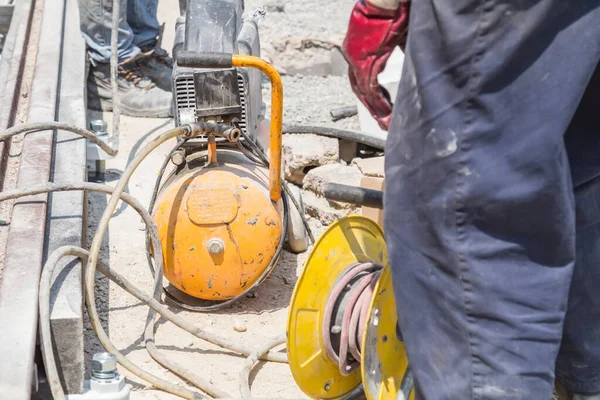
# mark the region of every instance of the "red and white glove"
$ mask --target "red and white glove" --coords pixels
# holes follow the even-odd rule
[[[378,122],[382,129],[387,130],[391,119],[392,105],[389,93],[378,82],[377,77],[384,69],[388,59],[396,46],[403,48],[406,43],[409,19],[410,1],[402,0],[359,0],[356,4],[351,15],[348,31],[343,44],[343,50],[346,60],[349,64],[349,77],[353,91]]]

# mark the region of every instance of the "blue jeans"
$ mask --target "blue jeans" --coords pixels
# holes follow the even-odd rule
[[[153,46],[156,42],[159,32],[159,24],[157,18],[157,12],[158,0],[121,0],[121,14],[118,41],[118,51],[119,61],[123,61],[140,53],[140,48]],[[79,0],[81,30],[87,45],[90,58],[93,62],[106,63],[110,62],[111,50],[112,0]]]
[[[555,376],[568,390],[581,394],[600,394],[600,67],[600,0],[454,0],[414,0],[412,6],[406,56],[386,150],[385,230],[400,325],[415,379],[417,400],[482,400],[499,399],[550,400]]]

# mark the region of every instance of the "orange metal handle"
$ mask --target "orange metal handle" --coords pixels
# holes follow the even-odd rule
[[[281,198],[281,174],[282,152],[282,129],[283,107],[283,85],[279,74],[276,68],[259,57],[233,54],[232,57],[232,65],[235,67],[249,67],[259,69],[267,75],[271,82],[272,90],[271,113],[270,138],[270,166],[269,170],[270,182],[270,197],[273,202],[278,202]]]
[[[195,68],[218,68],[247,67],[259,69],[267,75],[271,81],[272,91],[271,116],[270,137],[270,168],[269,172],[270,178],[270,199],[275,202],[281,199],[282,126],[283,110],[283,88],[280,76],[276,68],[259,57],[244,55],[221,53],[201,53],[186,51],[181,51],[176,54],[176,59],[179,66]]]

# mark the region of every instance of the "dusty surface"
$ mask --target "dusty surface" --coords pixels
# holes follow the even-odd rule
[[[259,287],[254,298],[247,298],[231,308],[213,314],[195,314],[173,309],[188,320],[222,336],[254,348],[285,331],[288,305],[294,284],[307,254],[296,256],[285,252],[272,276]],[[251,0],[245,2],[249,12],[259,6],[268,5],[271,11],[261,25],[262,42],[265,46],[288,37],[326,39],[335,43],[341,42],[353,0],[321,1],[279,1]],[[97,296],[102,319],[115,345],[142,368],[172,382],[185,385],[181,380],[158,365],[149,357],[144,347],[142,334],[148,309],[106,279],[98,281]],[[239,397],[237,381],[244,359],[203,342],[174,326],[161,320],[158,324],[156,342],[160,350],[177,362],[195,372],[235,397]],[[292,123],[332,124],[328,115],[331,108],[353,105],[355,101],[345,77],[295,76],[284,76],[285,101],[285,121]],[[152,278],[146,263],[144,235],[140,218],[131,208],[120,205],[111,222],[103,253],[104,258],[110,265],[149,293],[151,289]],[[120,155],[107,163],[109,184],[114,184],[130,159],[152,138],[172,124],[172,120],[123,118],[121,125]],[[263,363],[256,368],[251,380],[253,396],[265,398],[305,398],[295,384],[287,364]],[[128,192],[147,204],[155,181],[158,169],[170,147],[170,143],[152,154],[135,173],[128,187]],[[167,24],[165,32],[165,48],[170,49],[173,26],[177,12],[177,1],[160,0],[159,5],[159,19]],[[175,397],[153,389],[127,372],[123,371],[134,386],[133,399],[170,399]],[[89,229],[92,234],[106,202],[105,196],[93,195],[89,199]],[[101,349],[88,325],[86,351],[88,357]],[[357,128],[358,124],[356,117],[335,123],[339,127]],[[325,228],[313,218],[311,224],[316,236]],[[110,123],[112,117],[106,114],[103,118]],[[234,326],[242,327],[243,332],[234,331]]]

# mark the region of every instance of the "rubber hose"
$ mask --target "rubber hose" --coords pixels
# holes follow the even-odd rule
[[[161,144],[177,136],[191,137],[197,134],[200,130],[197,125],[187,125],[166,131],[150,142],[133,158],[119,180],[99,222],[97,230],[91,245],[90,254],[85,272],[85,294],[92,325],[97,327],[96,334],[107,351],[115,354],[119,362],[126,368],[143,379],[155,384],[166,391],[188,399],[197,399],[203,396],[189,390],[177,387],[147,373],[125,358],[111,342],[105,331],[102,329],[95,305],[95,283],[96,265],[98,260],[101,244],[108,228],[108,224],[115,209],[133,173],[144,159]],[[160,242],[154,246],[161,247]],[[158,262],[163,264],[162,259]],[[160,252],[157,248],[155,251]]]
[[[251,350],[236,342],[223,339],[192,324],[173,312],[166,306],[144,293],[131,283],[117,273],[112,271],[107,275],[104,271],[100,271],[123,289],[150,307],[164,318],[175,325],[200,339],[245,356],[252,354]],[[50,183],[39,185],[26,189],[17,189],[0,193],[0,202],[10,199],[51,192],[84,190],[100,192],[110,194],[114,192],[114,188],[104,184],[80,182],[82,183]],[[152,236],[160,243],[154,222],[148,212],[144,209],[142,204],[134,197],[124,192],[121,197],[123,201],[130,205],[142,218]],[[281,363],[287,363],[287,355],[277,352],[261,355],[262,360]]]
[[[144,343],[147,350],[151,357],[158,363],[176,375],[191,383],[204,392],[214,397],[221,398],[227,398],[231,397],[228,393],[221,390],[203,378],[199,376],[175,362],[170,360],[161,353],[156,346],[154,341],[155,319],[155,313],[149,312],[144,334],[145,338]]]
[[[298,202],[289,188],[288,184],[282,179],[282,185],[285,192],[292,202],[302,218],[302,220],[310,240],[313,245],[315,243],[315,239],[307,219],[306,219],[303,211],[301,206]],[[255,142],[250,139],[242,130],[241,134],[248,143],[258,158],[269,168],[269,160],[266,155]]]
[[[183,398],[194,399],[202,398],[202,396],[187,389],[181,388],[148,373],[131,362],[123,355],[118,350],[110,341],[103,328],[98,317],[95,303],[86,302],[88,310],[88,314],[93,328],[102,344],[107,350],[113,353],[117,356],[119,363],[136,375],[143,379],[168,392],[178,395]],[[144,210],[142,205],[134,198],[126,194],[121,197],[126,200],[142,215],[152,232],[152,237],[154,246],[160,246],[160,242],[157,231],[149,214]],[[0,193],[0,200],[9,198],[20,197],[44,192],[53,191],[47,186],[62,186],[53,184],[47,184],[26,190],[18,190]],[[79,256],[82,252],[87,253],[85,250],[74,247],[69,249],[70,253],[53,253],[47,263],[49,269],[54,269],[54,265],[63,257],[67,255],[74,255]],[[44,319],[49,318],[49,297],[48,300],[39,301],[41,303],[48,304],[48,310],[40,310]],[[62,184],[64,190],[79,190],[68,184]],[[113,189],[107,186],[101,190],[109,193]],[[95,186],[95,184],[82,184],[81,185]],[[49,333],[49,321],[46,329]],[[55,264],[49,264],[50,260]],[[93,292],[95,284],[91,289]],[[103,186],[102,187],[106,185],[99,185],[95,187]],[[49,349],[52,349],[51,343]],[[52,258],[56,255],[57,258]],[[48,314],[46,318],[46,311]]]
[[[222,339],[215,335],[208,333],[188,322],[176,314],[172,313],[168,308],[143,293],[117,273],[104,267],[99,270],[119,286],[141,301],[145,303],[167,320],[198,338],[243,355],[250,355],[251,351],[235,343]],[[110,195],[114,190],[111,186],[94,183],[85,183],[65,183],[59,184],[51,183],[40,185],[24,190],[19,189],[10,191],[0,192],[0,201],[50,192],[84,190],[102,192]],[[40,313],[42,344],[43,348],[51,349],[49,318],[49,293],[52,265],[48,268],[45,267],[40,286]],[[121,197],[128,204],[141,216],[150,232],[150,236],[155,238],[155,245],[158,240],[158,236],[153,220],[136,198],[124,192]],[[261,355],[264,360],[284,363],[287,362],[287,354],[276,353]],[[227,396],[226,392],[222,392],[205,382],[197,385],[200,389],[221,397]],[[44,351],[44,357],[49,360],[47,365],[55,365],[53,353]],[[59,382],[58,375],[50,370],[47,374],[50,382]],[[78,256],[85,253],[87,259],[87,251],[80,249]],[[189,379],[192,383],[203,381],[199,379]],[[53,396],[60,399],[60,394],[53,392]]]
[[[90,320],[92,321],[92,325],[102,344],[108,351],[116,355],[120,364],[142,379],[165,391],[186,399],[195,400],[202,399],[205,397],[200,394],[173,384],[144,371],[131,362],[110,343],[104,340],[100,334],[106,335],[100,323],[94,323],[94,317],[90,316]],[[45,265],[45,268],[54,269],[59,260],[66,256],[79,256],[84,262],[87,257],[87,251],[77,247],[63,247],[52,253]],[[93,307],[87,302],[88,315]],[[48,318],[45,314],[43,317]]]
[[[42,353],[47,366],[46,371],[54,399],[64,399],[64,392],[60,383],[52,348],[49,318],[50,314],[49,298],[52,273],[57,263],[53,262],[46,268],[44,268],[40,285],[40,325],[42,348]],[[76,190],[87,190],[98,191],[110,194],[113,189],[107,185],[84,183],[83,184],[43,185],[37,188],[33,188],[26,193],[22,191],[21,195],[29,195],[41,192],[58,191],[53,189]],[[223,397],[230,397],[227,393],[221,391],[207,381],[193,374],[185,374],[188,372],[183,369],[183,374],[179,373],[182,368],[170,368],[175,373],[182,375],[197,387],[205,392]],[[151,217],[137,200],[124,192],[123,200],[134,208],[141,216],[145,223],[151,231],[155,231]],[[153,344],[154,352],[153,358],[163,358]],[[84,254],[79,251],[84,249],[75,250],[69,249],[71,251],[77,251],[80,256]],[[10,193],[3,193],[4,197],[8,197]],[[101,272],[105,272],[106,268],[102,268]],[[157,235],[151,235],[157,238]],[[188,328],[187,331],[193,330]]]
[[[174,137],[181,136],[188,138],[197,135],[200,130],[197,126],[187,125],[167,131],[145,146],[140,153],[136,155],[124,172],[115,189],[100,221],[99,226],[93,241],[85,272],[86,300],[89,317],[99,339],[107,350],[115,354],[122,365],[143,379],[164,390],[185,398],[193,399],[202,398],[200,394],[178,387],[147,373],[128,360],[114,347],[100,323],[95,305],[95,275],[100,245],[106,232],[110,218],[115,209],[132,174],[143,160],[155,149],[161,144]],[[160,267],[156,270],[161,272],[157,277],[162,275],[162,260],[158,260]],[[154,245],[160,250],[160,241]],[[155,285],[155,297],[157,294],[157,285]],[[150,225],[155,231],[156,226]]]
[[[147,211],[152,214],[155,204],[159,191],[163,176],[165,172],[170,160],[173,155],[181,146],[186,140],[178,140],[178,142],[171,150],[163,162],[160,169],[157,177],[155,183],[149,204]],[[152,257],[150,249],[150,244],[149,237],[150,236],[146,235],[146,253],[148,266],[150,270],[152,275],[155,276],[155,273],[152,261]]]
[[[376,138],[359,131],[349,130],[323,126],[301,125],[284,125],[283,128],[282,133],[287,134],[317,134],[315,135],[330,137],[352,141],[373,147],[377,149],[384,150],[386,141],[384,139]]]
[[[33,131],[50,130],[58,130],[67,131],[84,137],[100,147],[103,151],[112,156],[117,156],[118,150],[112,148],[105,142],[100,139],[92,132],[83,128],[70,124],[58,122],[49,122],[45,123],[31,123],[14,126],[0,133],[0,142],[8,138],[21,133]]]
[[[242,398],[251,398],[251,392],[249,382],[249,377],[251,370],[260,357],[264,354],[268,352],[273,348],[282,344],[286,343],[287,338],[286,334],[283,334],[270,341],[251,354],[246,360],[243,368],[240,372],[239,377],[239,388]]]
[[[51,255],[43,270],[40,281],[39,301],[40,341],[46,374],[48,378],[49,385],[54,399],[61,400],[65,399],[65,395],[59,377],[54,356],[52,344],[50,322],[50,295],[51,279],[55,268],[59,260],[66,255],[58,251],[58,259],[54,260]],[[0,201],[11,198],[27,196],[42,193],[46,193],[58,191],[87,190],[108,193],[112,193],[112,186],[86,182],[71,184],[67,183],[61,184],[45,184],[25,190],[17,190],[0,193]],[[154,223],[150,217],[145,211],[140,203],[133,197],[124,192],[123,200],[130,205],[143,217],[145,224]],[[75,256],[81,256],[78,252]],[[69,251],[76,251],[69,248]]]

